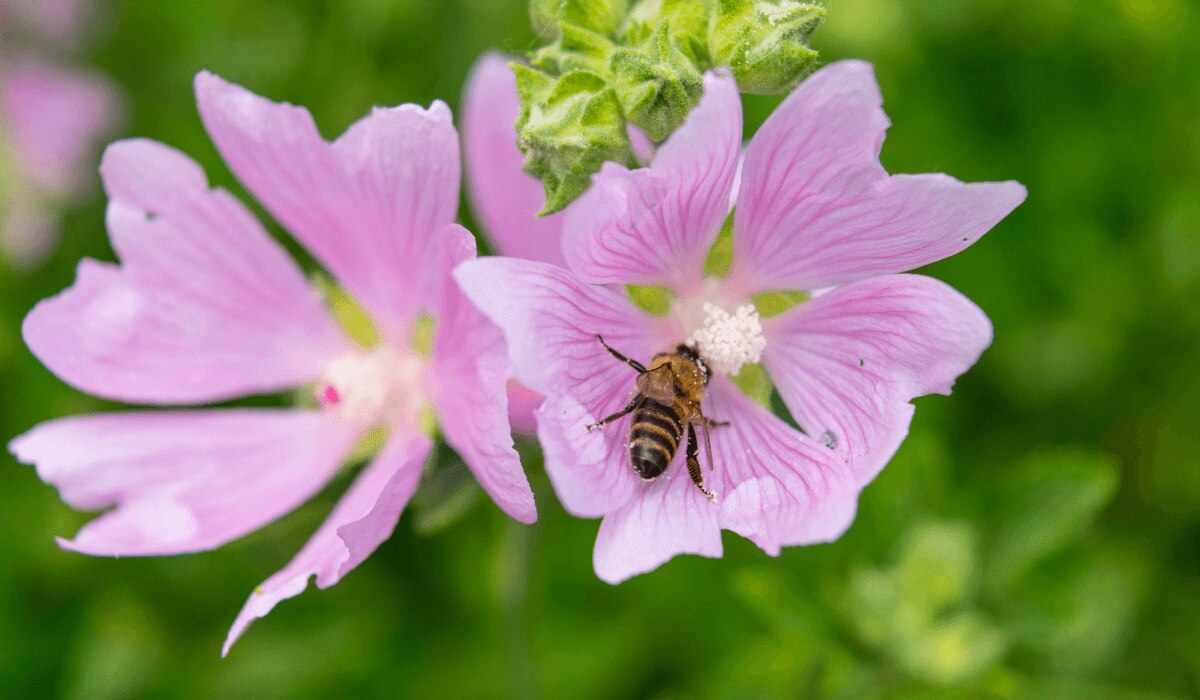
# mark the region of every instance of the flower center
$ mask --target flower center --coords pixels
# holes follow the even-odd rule
[[[365,425],[380,423],[393,424],[398,421],[417,423],[428,402],[424,387],[425,363],[421,357],[411,352],[399,352],[390,345],[382,344],[368,351],[357,352],[340,357],[329,365],[315,392],[317,401],[324,409],[336,411],[346,420]]]
[[[703,326],[692,332],[687,341],[688,345],[696,347],[712,369],[735,377],[745,364],[755,364],[759,362],[766,343],[761,323],[761,317],[753,304],[746,304],[738,307],[733,314],[710,302],[703,302],[702,309],[704,314]]]

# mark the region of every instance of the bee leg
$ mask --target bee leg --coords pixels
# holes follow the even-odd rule
[[[717,503],[717,494],[710,491],[704,486],[702,473],[698,458],[698,447],[694,424],[688,424],[688,443],[686,457],[686,464],[689,475],[693,482],[711,503]]]
[[[641,403],[641,396],[634,396],[631,400],[623,409],[601,420],[586,427],[586,432],[590,432],[609,424],[634,411]]]
[[[705,423],[706,427],[711,428],[726,427],[731,425],[731,421],[716,421],[711,419],[705,418]]]
[[[647,370],[645,366],[635,360],[631,359],[609,346],[604,340],[600,334],[595,334],[595,337],[612,357],[628,365],[640,373],[645,373]]]

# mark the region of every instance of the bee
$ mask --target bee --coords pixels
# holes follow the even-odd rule
[[[596,338],[610,355],[638,372],[633,396],[623,409],[587,427],[588,433],[633,413],[628,444],[631,468],[644,480],[651,481],[664,473],[676,454],[686,426],[687,438],[686,464],[689,476],[700,491],[714,504],[718,496],[705,487],[699,461],[696,429],[698,425],[703,434],[707,460],[712,466],[712,456],[709,429],[730,424],[711,420],[703,415],[701,406],[710,377],[710,369],[698,352],[687,345],[680,344],[672,351],[653,355],[649,368],[613,349],[597,333]]]

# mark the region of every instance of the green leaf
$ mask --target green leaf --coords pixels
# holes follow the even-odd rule
[[[708,50],[714,65],[730,67],[742,92],[756,94],[779,94],[793,89],[815,65],[819,54],[808,46],[809,37],[824,19],[825,9],[818,5],[787,0],[718,0],[710,22],[708,37]]]
[[[1001,486],[992,501],[990,536],[987,563],[990,583],[997,589],[1011,585],[1038,563],[1078,538],[1082,531],[1112,499],[1118,485],[1118,468],[1110,456],[1085,448],[1062,447],[1032,453],[1013,469],[1000,476]]]
[[[426,470],[422,477],[420,485],[412,500],[414,515],[414,529],[419,533],[425,535],[435,534],[451,526],[463,518],[480,500],[482,490],[466,465],[457,459],[446,465],[440,465]]]
[[[528,66],[514,63],[513,67],[523,110],[516,124],[519,136],[518,143],[524,155],[524,171],[542,180],[546,194],[546,203],[541,216],[559,211],[585,191],[592,175],[597,172],[605,161],[630,162],[633,157],[618,99],[603,77],[591,71],[574,70],[556,78]]]

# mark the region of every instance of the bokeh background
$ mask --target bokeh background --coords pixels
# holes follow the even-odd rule
[[[1171,698],[1200,696],[1200,112],[1200,8],[1190,0],[910,0],[828,0],[829,20],[813,37],[825,61],[857,56],[875,62],[893,126],[882,157],[891,172],[946,171],[967,180],[1020,179],[1030,190],[1028,202],[967,252],[929,268],[983,306],[995,324],[996,342],[950,396],[921,398],[910,438],[865,495],[853,529],[834,545],[788,549],[776,560],[727,532],[723,561],[684,557],[615,588],[592,574],[591,548],[598,522],[572,519],[556,504],[532,446],[525,445],[542,519],[532,528],[508,522],[490,502],[442,483],[405,515],[394,537],[336,588],[291,599],[253,627],[225,661],[217,655],[226,630],[251,588],[288,561],[327,512],[345,480],[284,521],[213,553],[162,559],[92,559],[58,550],[52,536],[71,534],[89,516],[69,511],[29,468],[0,457],[0,695],[81,698],[176,697],[919,698],[934,697]],[[488,47],[519,53],[533,44],[522,0],[129,0],[97,4],[79,43],[62,50],[18,32],[5,34],[0,56],[22,49],[52,52],[112,78],[125,99],[120,135],[150,136],[183,149],[204,163],[213,182],[241,193],[201,129],[191,94],[191,75],[206,67],[269,97],[308,105],[329,137],[375,105],[444,98],[455,107],[471,62]],[[107,408],[59,383],[22,347],[18,323],[34,302],[70,284],[79,257],[112,258],[103,229],[103,199],[94,180],[86,197],[64,213],[62,243],[38,269],[0,271],[0,438],[6,440],[46,418]],[[747,98],[749,135],[777,99]]]

